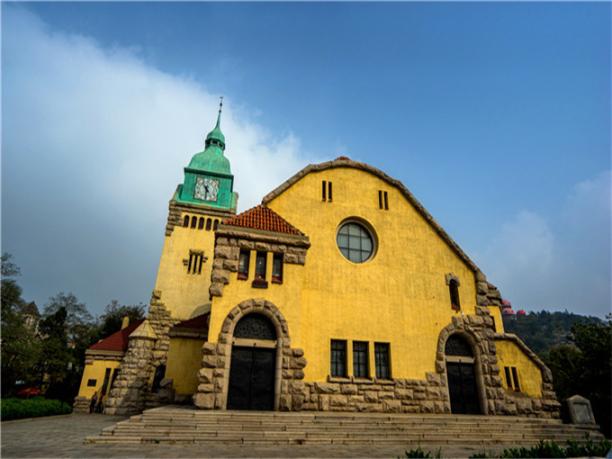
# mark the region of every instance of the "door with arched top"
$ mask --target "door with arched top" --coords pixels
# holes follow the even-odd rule
[[[459,335],[453,335],[448,338],[445,347],[447,377],[452,414],[481,414],[481,411],[475,367],[475,359],[471,344],[463,337]]]
[[[277,339],[275,327],[266,316],[254,313],[242,318],[236,325],[234,330],[232,348],[229,380],[227,409],[246,410],[274,410],[274,405],[276,370]]]

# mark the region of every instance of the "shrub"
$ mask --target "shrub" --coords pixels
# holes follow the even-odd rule
[[[528,448],[523,447],[504,449],[500,456],[495,456],[494,454],[480,453],[473,454],[470,458],[491,458],[495,457],[508,458],[563,458],[586,457],[605,457],[612,446],[612,442],[606,439],[595,442],[591,438],[581,442],[568,440],[565,448],[554,442],[548,441],[541,441],[538,445]]]
[[[65,414],[71,413],[72,409],[69,404],[56,400],[48,400],[42,397],[37,397],[29,399],[7,398],[0,401],[1,420],[7,420]]]

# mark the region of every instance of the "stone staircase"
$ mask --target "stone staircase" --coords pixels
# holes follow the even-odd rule
[[[423,448],[440,446],[496,448],[533,445],[542,440],[551,440],[560,443],[570,440],[584,441],[588,438],[596,440],[603,437],[595,425],[576,425],[562,424],[560,420],[517,417],[462,415],[357,413],[335,412],[263,412],[241,411],[210,411],[174,406],[167,406],[148,410],[104,429],[99,436],[87,437],[86,442],[98,444],[141,444],[145,443],[164,444],[199,444],[210,443],[271,446],[276,445],[400,445],[406,448],[419,446]]]

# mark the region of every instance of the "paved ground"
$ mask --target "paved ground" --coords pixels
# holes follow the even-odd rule
[[[291,445],[268,447],[233,445],[218,445],[212,444],[203,446],[185,445],[92,445],[83,443],[85,436],[98,434],[102,429],[124,418],[107,416],[99,414],[74,414],[65,416],[57,416],[15,421],[6,421],[1,423],[1,458],[37,457],[41,458],[72,457],[85,458],[94,457],[127,458],[148,457],[179,458],[252,457],[330,458],[351,457],[380,457],[391,458],[404,457],[405,448],[393,446],[369,448],[365,446],[308,446]],[[450,450],[443,447],[442,452],[443,457],[465,457],[482,450]],[[435,455],[436,447],[431,447]]]

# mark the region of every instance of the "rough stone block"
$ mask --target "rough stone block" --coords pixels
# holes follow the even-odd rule
[[[401,401],[399,400],[384,400],[382,405],[383,409],[384,412],[388,412],[397,413],[401,412]]]
[[[201,409],[213,409],[215,404],[215,395],[211,393],[198,393],[194,395],[193,401],[195,406]]]
[[[338,384],[326,383],[322,383],[316,382],[315,385],[315,391],[321,394],[330,394],[339,393],[339,386]]]
[[[344,394],[357,394],[357,385],[353,384],[341,384],[341,393]]]

